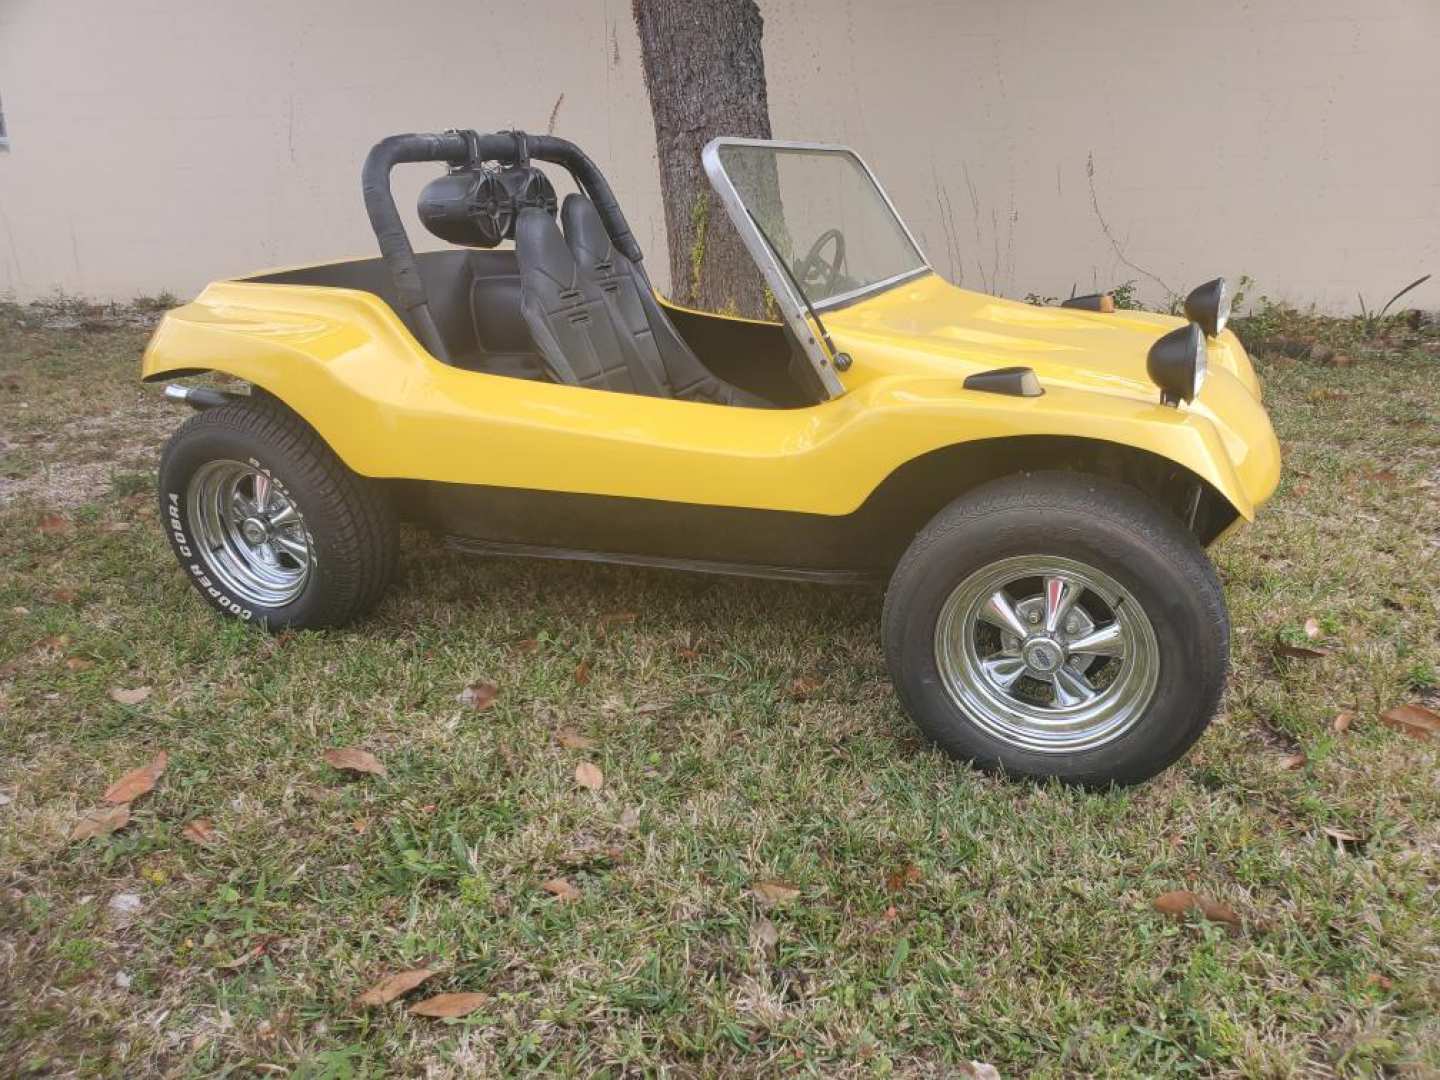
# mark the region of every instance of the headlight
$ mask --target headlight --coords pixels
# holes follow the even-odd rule
[[[1222,278],[1218,278],[1197,287],[1188,294],[1184,306],[1186,317],[1199,324],[1207,336],[1216,336],[1224,330],[1231,312],[1232,299],[1228,283]]]
[[[1196,322],[1192,322],[1166,334],[1152,345],[1147,356],[1147,371],[1151,379],[1160,387],[1162,403],[1174,406],[1180,401],[1192,401],[1199,392],[1206,374],[1207,358],[1205,334]]]

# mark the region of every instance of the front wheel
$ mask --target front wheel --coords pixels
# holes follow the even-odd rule
[[[1203,548],[1178,520],[1134,489],[1107,479],[1067,473],[1037,473],[994,481],[953,502],[920,532],[894,572],[884,606],[886,656],[901,700],[919,725],[945,750],[982,767],[1088,785],[1133,783],[1149,778],[1177,760],[1204,731],[1219,704],[1228,665],[1228,620],[1221,588]]]
[[[275,629],[338,626],[361,616],[375,604],[394,572],[398,537],[394,512],[375,483],[352,472],[299,416],[274,400],[251,397],[199,412],[179,428],[162,452],[159,481],[160,512],[170,543],[192,584],[209,604],[222,612]]]

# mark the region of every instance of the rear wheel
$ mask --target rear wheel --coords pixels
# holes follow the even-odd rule
[[[920,726],[948,752],[990,769],[1093,785],[1136,782],[1154,775],[1179,758],[1205,729],[1218,704],[1227,671],[1228,623],[1221,587],[1201,546],[1175,518],[1133,489],[1106,479],[1063,473],[1041,473],[995,481],[954,502],[921,531],[897,568],[886,596],[884,630],[887,658],[901,699]]]
[[[276,629],[336,626],[360,617],[376,603],[393,573],[397,547],[397,523],[383,491],[345,466],[302,419],[276,401],[252,398],[205,410],[185,422],[166,445],[160,464],[160,511],[172,547],[195,588],[217,610]]]

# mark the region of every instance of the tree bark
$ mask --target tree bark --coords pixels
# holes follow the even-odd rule
[[[763,21],[755,0],[631,0],[641,44],[645,79],[652,107],[669,252],[671,295],[678,301],[700,308],[760,317],[771,307],[763,280],[704,175],[699,153],[707,142],[717,136],[771,138],[762,43]]]

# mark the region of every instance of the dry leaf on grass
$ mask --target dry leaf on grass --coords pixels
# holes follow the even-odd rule
[[[532,638],[527,638],[516,642],[513,646],[513,651],[519,654],[531,654],[537,651],[540,647],[541,643],[538,639]]]
[[[52,591],[50,595],[53,601],[60,604],[74,604],[78,599],[78,593],[75,589],[67,588],[59,588]]]
[[[357,1004],[365,1006],[376,1006],[385,1004],[407,993],[433,976],[436,972],[427,968],[421,968],[402,971],[387,977],[368,989],[357,998]]]
[[[1361,838],[1355,834],[1335,827],[1326,826],[1321,829],[1326,836],[1336,841],[1338,846],[1343,847],[1345,843],[1359,843]]]
[[[322,756],[325,762],[337,769],[370,774],[385,777],[389,776],[386,769],[373,754],[359,748],[346,748],[327,749]]]
[[[602,630],[616,625],[632,623],[636,621],[638,615],[633,612],[617,612],[608,614],[602,615],[598,621]]]
[[[69,671],[78,673],[90,669],[94,667],[94,662],[86,658],[78,656],[71,656],[64,661],[64,665]]]
[[[919,867],[913,864],[906,864],[887,873],[885,883],[887,890],[891,892],[900,892],[910,885],[919,883],[922,878],[922,873]]]
[[[45,513],[38,519],[37,528],[42,534],[55,535],[68,532],[71,527],[70,520],[62,515],[51,513]]]
[[[269,939],[261,941],[232,960],[222,964],[218,965],[221,969],[230,970],[235,970],[245,966],[266,954],[269,944]]]
[[[598,791],[603,787],[604,779],[602,770],[591,762],[581,762],[575,769],[575,781],[581,786],[593,791]]]
[[[212,822],[206,818],[196,818],[187,824],[182,830],[181,834],[183,838],[195,844],[206,845],[213,843],[215,839],[215,835]]]
[[[619,818],[619,826],[627,831],[632,830],[638,826],[640,817],[638,809],[634,807],[626,807],[622,812]]]
[[[582,897],[578,888],[565,878],[555,878],[541,882],[541,888],[564,902],[576,902]]]
[[[962,1062],[960,1066],[960,1074],[970,1080],[1002,1080],[1001,1075],[996,1067],[988,1063],[972,1060],[967,1062]]]
[[[822,686],[822,680],[812,676],[802,676],[794,679],[789,685],[787,690],[788,696],[794,700],[800,701],[807,700]]]
[[[1153,903],[1154,908],[1164,914],[1179,918],[1184,916],[1187,911],[1197,910],[1208,920],[1239,926],[1241,922],[1240,918],[1234,910],[1225,904],[1187,890],[1178,890],[1163,894],[1155,899]]]
[[[475,709],[484,709],[490,707],[495,701],[498,696],[498,687],[493,682],[481,681],[466,686],[457,696],[457,700],[462,704]]]
[[[486,995],[478,993],[446,993],[434,996],[412,1005],[408,1011],[413,1015],[441,1018],[457,1018],[465,1016],[483,1006],[488,1000]]]
[[[1276,645],[1274,651],[1277,656],[1298,660],[1306,660],[1322,658],[1329,655],[1330,650],[1326,649],[1301,646],[1294,646],[1282,643]]]
[[[1332,729],[1337,733],[1342,733],[1348,730],[1353,722],[1353,714],[1349,712],[1338,713],[1332,722]]]
[[[1317,639],[1321,633],[1321,628],[1318,622],[1315,618],[1311,617],[1306,620],[1303,627],[1305,636],[1311,640]]]
[[[556,734],[556,741],[562,746],[568,749],[579,750],[591,750],[597,745],[595,741],[570,729],[563,729]]]
[[[1302,751],[1282,758],[1279,763],[1279,768],[1283,770],[1290,771],[1299,769],[1307,764],[1308,758]]]
[[[772,880],[755,882],[751,889],[761,901],[768,905],[777,905],[787,903],[796,899],[801,895],[801,890],[785,883]]]
[[[1425,740],[1440,737],[1440,714],[1417,704],[1402,704],[1392,708],[1381,714],[1380,718],[1383,723],[1414,738]]]
[[[71,841],[83,841],[98,836],[110,834],[126,826],[130,818],[128,804],[122,803],[116,806],[99,808],[90,811],[77,822],[70,836]]]
[[[751,935],[751,944],[767,952],[772,950],[778,945],[779,935],[778,929],[772,921],[767,918],[761,917],[753,927]]]
[[[109,692],[109,697],[114,701],[120,704],[130,706],[137,705],[145,701],[152,694],[152,688],[148,686],[143,686],[132,689],[112,688]]]
[[[126,804],[151,790],[168,765],[168,754],[162,750],[146,765],[127,773],[107,788],[102,797],[105,802],[113,804]]]
[[[577,685],[584,686],[589,684],[591,680],[591,666],[588,660],[580,662],[574,673],[574,680]]]

